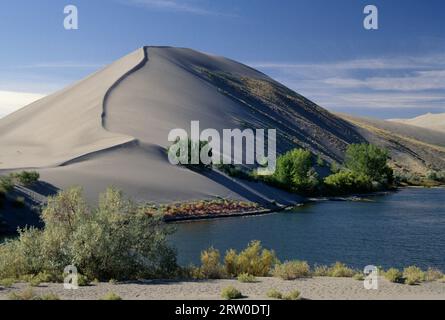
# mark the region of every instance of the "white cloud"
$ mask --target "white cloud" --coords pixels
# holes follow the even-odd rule
[[[10,91],[0,91],[0,118],[1,118],[31,103],[44,97],[45,95],[41,94]]]
[[[220,13],[213,11],[207,9],[200,5],[196,1],[190,0],[137,0],[123,0],[119,1],[127,4],[152,9],[165,11],[169,11],[182,12],[199,15],[220,15]]]
[[[330,109],[355,108],[372,108],[376,109],[387,108],[418,108],[420,112],[425,112],[429,109],[445,109],[445,55],[436,54],[413,57],[397,57],[366,59],[355,59],[347,61],[339,61],[328,63],[282,63],[270,62],[250,63],[249,65],[260,69],[301,94]]]

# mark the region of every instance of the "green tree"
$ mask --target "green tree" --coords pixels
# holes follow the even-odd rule
[[[385,184],[392,183],[393,177],[392,169],[388,168],[387,162],[389,158],[388,151],[377,147],[375,145],[363,143],[364,144],[352,144],[347,149],[345,163],[346,168],[356,174],[368,176],[371,180]]]
[[[314,171],[312,170],[312,156],[309,151],[301,149],[294,149],[278,157],[277,162],[277,166],[274,177],[277,182],[282,185],[301,192],[314,183]]]

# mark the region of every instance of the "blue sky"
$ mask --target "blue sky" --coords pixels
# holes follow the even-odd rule
[[[143,45],[166,45],[186,47],[225,56],[248,64],[266,73],[330,110],[383,118],[410,117],[429,112],[445,112],[445,2],[440,0],[259,0],[11,0],[0,2],[0,38],[2,42],[0,53],[0,117],[33,100],[62,88]],[[79,12],[79,30],[69,32],[63,28],[63,7],[69,4],[77,5]],[[363,28],[363,8],[368,4],[375,4],[379,10],[379,31],[368,31]]]

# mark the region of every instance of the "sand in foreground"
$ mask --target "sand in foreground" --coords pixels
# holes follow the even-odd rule
[[[39,295],[51,293],[58,295],[62,300],[94,300],[99,299],[109,292],[113,292],[125,300],[209,300],[220,299],[221,290],[229,285],[233,285],[243,293],[247,299],[267,299],[267,292],[272,288],[284,293],[294,290],[300,290],[302,298],[320,300],[329,299],[354,300],[373,299],[377,300],[422,299],[445,300],[445,283],[437,282],[429,282],[413,286],[391,283],[383,278],[379,278],[379,290],[364,290],[363,282],[348,278],[315,277],[308,279],[302,279],[291,281],[286,281],[275,278],[259,278],[257,283],[241,283],[235,280],[178,281],[152,281],[118,284],[102,283],[87,287],[82,287],[77,290],[65,290],[62,284],[46,284],[32,289]],[[0,289],[0,300],[9,299],[10,292],[19,292],[26,289],[29,285],[20,283],[8,289]]]

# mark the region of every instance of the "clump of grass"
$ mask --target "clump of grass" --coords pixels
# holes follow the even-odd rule
[[[243,298],[243,296],[241,292],[239,290],[232,286],[227,286],[229,287],[224,288],[221,293],[221,297],[224,299],[229,300],[239,299]]]
[[[444,276],[443,272],[441,270],[434,268],[428,268],[428,269],[425,273],[425,281],[434,281],[442,279]]]
[[[267,292],[267,297],[274,299],[280,299],[280,301],[283,297],[282,293],[275,289],[272,289]]]
[[[313,276],[322,277],[330,276],[329,275],[329,267],[325,265],[316,265],[314,268],[313,272]]]
[[[111,279],[107,282],[112,285],[117,285],[118,283],[118,281],[114,279]]]
[[[406,284],[411,285],[419,284],[421,282],[425,280],[425,273],[419,268],[415,266],[412,266],[405,268],[403,272],[403,276]]]
[[[290,293],[286,294],[280,293],[282,292],[275,290],[277,289],[272,289],[267,292],[267,297],[274,299],[285,300],[300,300],[301,296],[301,293],[297,290],[291,291]]]
[[[328,273],[330,277],[353,277],[355,273],[355,271],[344,264],[340,262],[336,262],[336,263],[332,265],[329,269]]]
[[[6,279],[1,279],[0,282],[0,286],[4,287],[5,288],[11,288],[16,282],[16,280],[11,278],[4,278]]]
[[[8,296],[10,300],[39,300],[40,298],[36,295],[31,287],[29,287],[19,292],[13,292]]]
[[[49,294],[45,294],[40,297],[41,300],[55,301],[60,300],[60,298],[57,294],[51,293],[47,293]]]
[[[247,273],[241,273],[237,278],[238,281],[242,283],[252,283],[257,282],[257,281],[256,277]]]
[[[305,261],[289,261],[281,264],[277,264],[273,272],[273,275],[280,278],[284,280],[294,280],[294,279],[310,277],[311,275],[310,268],[309,264]]]
[[[104,295],[101,299],[101,300],[118,301],[123,299],[118,295],[113,292],[108,292],[108,293]]]
[[[283,296],[283,299],[286,300],[300,300],[301,295],[299,291],[297,290],[295,290]]]
[[[383,276],[389,281],[394,283],[398,283],[402,282],[403,278],[403,274],[398,269],[394,268],[390,268],[390,269],[383,273]]]
[[[365,275],[363,273],[359,272],[355,274],[354,273],[353,279],[359,281],[363,281],[365,279]]]

